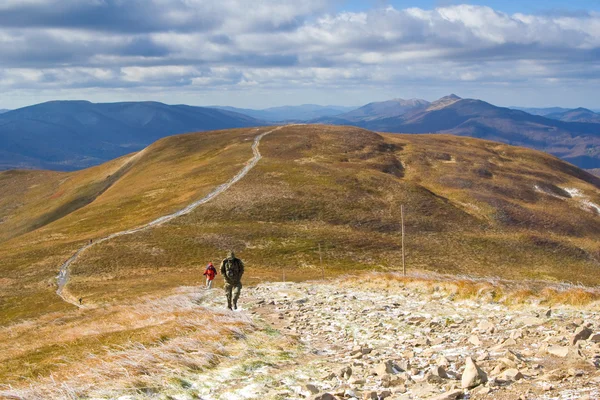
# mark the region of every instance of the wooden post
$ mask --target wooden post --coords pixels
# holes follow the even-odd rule
[[[318,245],[319,251],[320,263],[322,271],[322,278],[324,281],[325,275],[325,273],[323,263],[321,248],[321,246],[320,241]]]
[[[401,217],[402,237],[402,259],[403,275],[406,276],[405,256],[404,239],[405,235],[404,224],[404,218],[403,205],[401,205]]]

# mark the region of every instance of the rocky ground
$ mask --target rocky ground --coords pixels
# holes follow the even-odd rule
[[[203,399],[340,399],[345,398],[378,399],[600,399],[600,312],[566,307],[548,308],[532,305],[509,308],[493,302],[459,301],[446,293],[428,293],[402,286],[386,288],[349,282],[322,283],[270,283],[243,290],[241,312],[251,315],[261,329],[240,340],[241,348],[193,383],[194,393]],[[200,304],[210,307],[223,307],[222,291],[217,289],[201,297]]]

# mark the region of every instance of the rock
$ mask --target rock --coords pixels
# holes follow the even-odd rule
[[[517,381],[524,378],[522,374],[518,369],[514,368],[510,368],[504,371],[503,371],[501,375],[500,376],[501,379],[507,381]]]
[[[379,399],[384,399],[391,396],[392,394],[392,392],[388,390],[383,390],[379,395]]]
[[[376,366],[373,370],[374,375],[382,376],[386,374],[394,374],[395,372],[393,366],[393,362],[390,360],[387,361],[382,363]]]
[[[491,322],[487,320],[483,321],[482,321],[478,324],[477,329],[481,332],[494,333],[495,329],[495,325]]]
[[[439,366],[446,367],[450,366],[450,362],[449,361],[446,357],[442,356],[437,359],[437,365]]]
[[[487,396],[492,391],[490,387],[478,386],[474,391],[473,389],[472,394],[476,396],[475,398],[478,398]]]
[[[403,385],[406,381],[405,377],[400,376],[396,376],[388,374],[385,374],[382,378],[381,382],[382,386],[382,387],[386,388],[398,386]]]
[[[550,346],[547,348],[547,352],[552,355],[559,357],[564,358],[569,354],[569,349],[568,347],[560,346]]]
[[[481,369],[477,365],[469,356],[466,360],[465,370],[462,375],[461,382],[461,387],[469,389],[478,386],[483,383],[487,382],[488,378],[486,373]]]
[[[591,329],[586,326],[581,326],[576,329],[576,330],[572,338],[571,339],[571,344],[574,345],[579,341],[582,340],[587,340],[592,334],[593,333]]]
[[[333,373],[329,373],[329,374],[322,377],[321,380],[330,380],[336,377],[337,376],[336,374],[332,372]]]
[[[542,376],[541,380],[546,381],[555,382],[562,381],[566,376],[565,372],[559,369],[556,369],[549,372]]]
[[[488,352],[484,352],[477,356],[476,361],[479,362],[483,361],[488,360],[490,356]]]
[[[401,371],[409,371],[411,368],[410,362],[408,359],[404,359],[400,361],[397,366],[399,367]],[[414,358],[414,355],[413,356]]]
[[[573,368],[571,368],[567,371],[569,376],[574,377],[580,377],[584,375],[586,373],[582,370],[580,370]]]
[[[322,394],[318,394],[315,396],[311,398],[314,400],[336,400],[334,396],[332,394],[328,393],[323,393]]]
[[[451,390],[442,394],[436,396],[431,398],[431,400],[454,400],[463,395],[463,391],[458,389],[454,389],[456,390]]]
[[[470,343],[476,346],[481,346],[481,341],[478,336],[474,335],[473,335],[468,338],[469,343]]]
[[[433,374],[433,375],[444,379],[448,379],[449,378],[447,373],[445,369],[441,366],[435,366],[430,369],[431,374]]]
[[[338,372],[337,376],[342,379],[347,380],[352,376],[352,368],[349,366],[343,368]]]
[[[367,391],[363,393],[363,400],[378,400],[378,395],[376,391]]]
[[[312,394],[318,394],[319,392],[319,390],[315,385],[311,384],[307,384],[304,386],[304,390],[305,389]]]
[[[589,338],[590,343],[591,342],[596,343],[600,343],[600,334],[598,333],[594,334]]]
[[[365,379],[363,379],[356,377],[351,377],[348,381],[349,384],[354,385],[362,385],[366,383]]]

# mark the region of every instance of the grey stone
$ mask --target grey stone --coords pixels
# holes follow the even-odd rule
[[[461,387],[470,389],[480,385],[481,384],[487,382],[488,378],[486,373],[480,368],[477,365],[469,356],[466,360],[465,370],[462,375],[461,382]]]

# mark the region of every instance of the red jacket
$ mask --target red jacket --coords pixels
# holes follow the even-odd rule
[[[214,279],[217,274],[217,272],[215,268],[212,264],[209,264],[206,269],[203,275],[208,276],[206,277],[210,280],[214,280]]]

